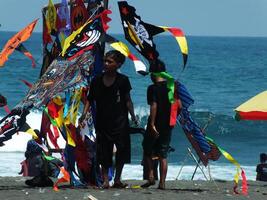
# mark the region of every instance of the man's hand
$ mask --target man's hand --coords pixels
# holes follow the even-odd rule
[[[131,119],[135,126],[138,127],[140,126],[140,124],[138,116],[132,116]]]
[[[152,134],[150,135],[156,138],[160,137],[159,136],[159,133],[156,128],[155,125],[149,125],[149,134]]]

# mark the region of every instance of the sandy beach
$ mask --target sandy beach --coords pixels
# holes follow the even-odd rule
[[[267,199],[267,183],[250,181],[249,183],[249,192],[248,196],[233,194],[233,182],[229,181],[167,181],[166,190],[160,190],[156,189],[156,186],[148,189],[142,189],[132,188],[135,186],[144,183],[143,181],[128,180],[124,182],[128,183],[130,187],[126,189],[110,189],[106,190],[89,188],[77,189],[79,188],[72,188],[68,186],[62,186],[58,192],[54,192],[52,188],[29,188],[23,182],[27,179],[23,177],[0,177],[0,200],[23,199],[34,200],[36,199],[43,200],[66,199],[89,199],[93,200],[98,199],[124,199],[128,200],[155,199],[186,199],[190,200],[196,199],[201,200],[214,199],[218,200],[231,199],[242,199],[265,200]]]

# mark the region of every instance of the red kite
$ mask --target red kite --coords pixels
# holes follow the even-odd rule
[[[27,40],[31,35],[36,24],[38,20],[37,18],[36,20],[35,20],[15,35],[7,42],[2,51],[0,54],[0,67],[3,67],[5,62],[8,60],[8,56],[13,53],[14,50],[20,46],[20,44]],[[34,60],[32,58],[32,66],[35,66]],[[29,54],[29,52],[26,53],[27,54],[26,56],[30,57]],[[25,52],[21,52],[23,53],[25,54]]]

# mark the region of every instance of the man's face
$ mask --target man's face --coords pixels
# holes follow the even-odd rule
[[[105,72],[112,72],[117,70],[120,66],[120,64],[116,62],[113,58],[109,57],[106,57],[104,60],[104,68]]]

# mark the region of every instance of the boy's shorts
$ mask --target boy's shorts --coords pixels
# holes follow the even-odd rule
[[[172,129],[171,128],[167,129],[169,128],[162,130],[159,131],[159,136],[160,137],[156,138],[152,136],[146,131],[142,145],[143,145],[144,155],[147,156],[151,157],[152,156],[158,156],[162,158],[167,158],[170,144],[171,138]]]
[[[121,164],[130,163],[131,161],[131,149],[130,136],[128,132],[123,132],[114,136],[110,137],[111,136],[105,137],[105,133],[101,132],[100,134],[98,131],[97,136],[97,158],[98,162],[106,168],[112,167],[113,161],[113,155],[114,143],[116,147],[116,161],[115,159],[116,164]]]

